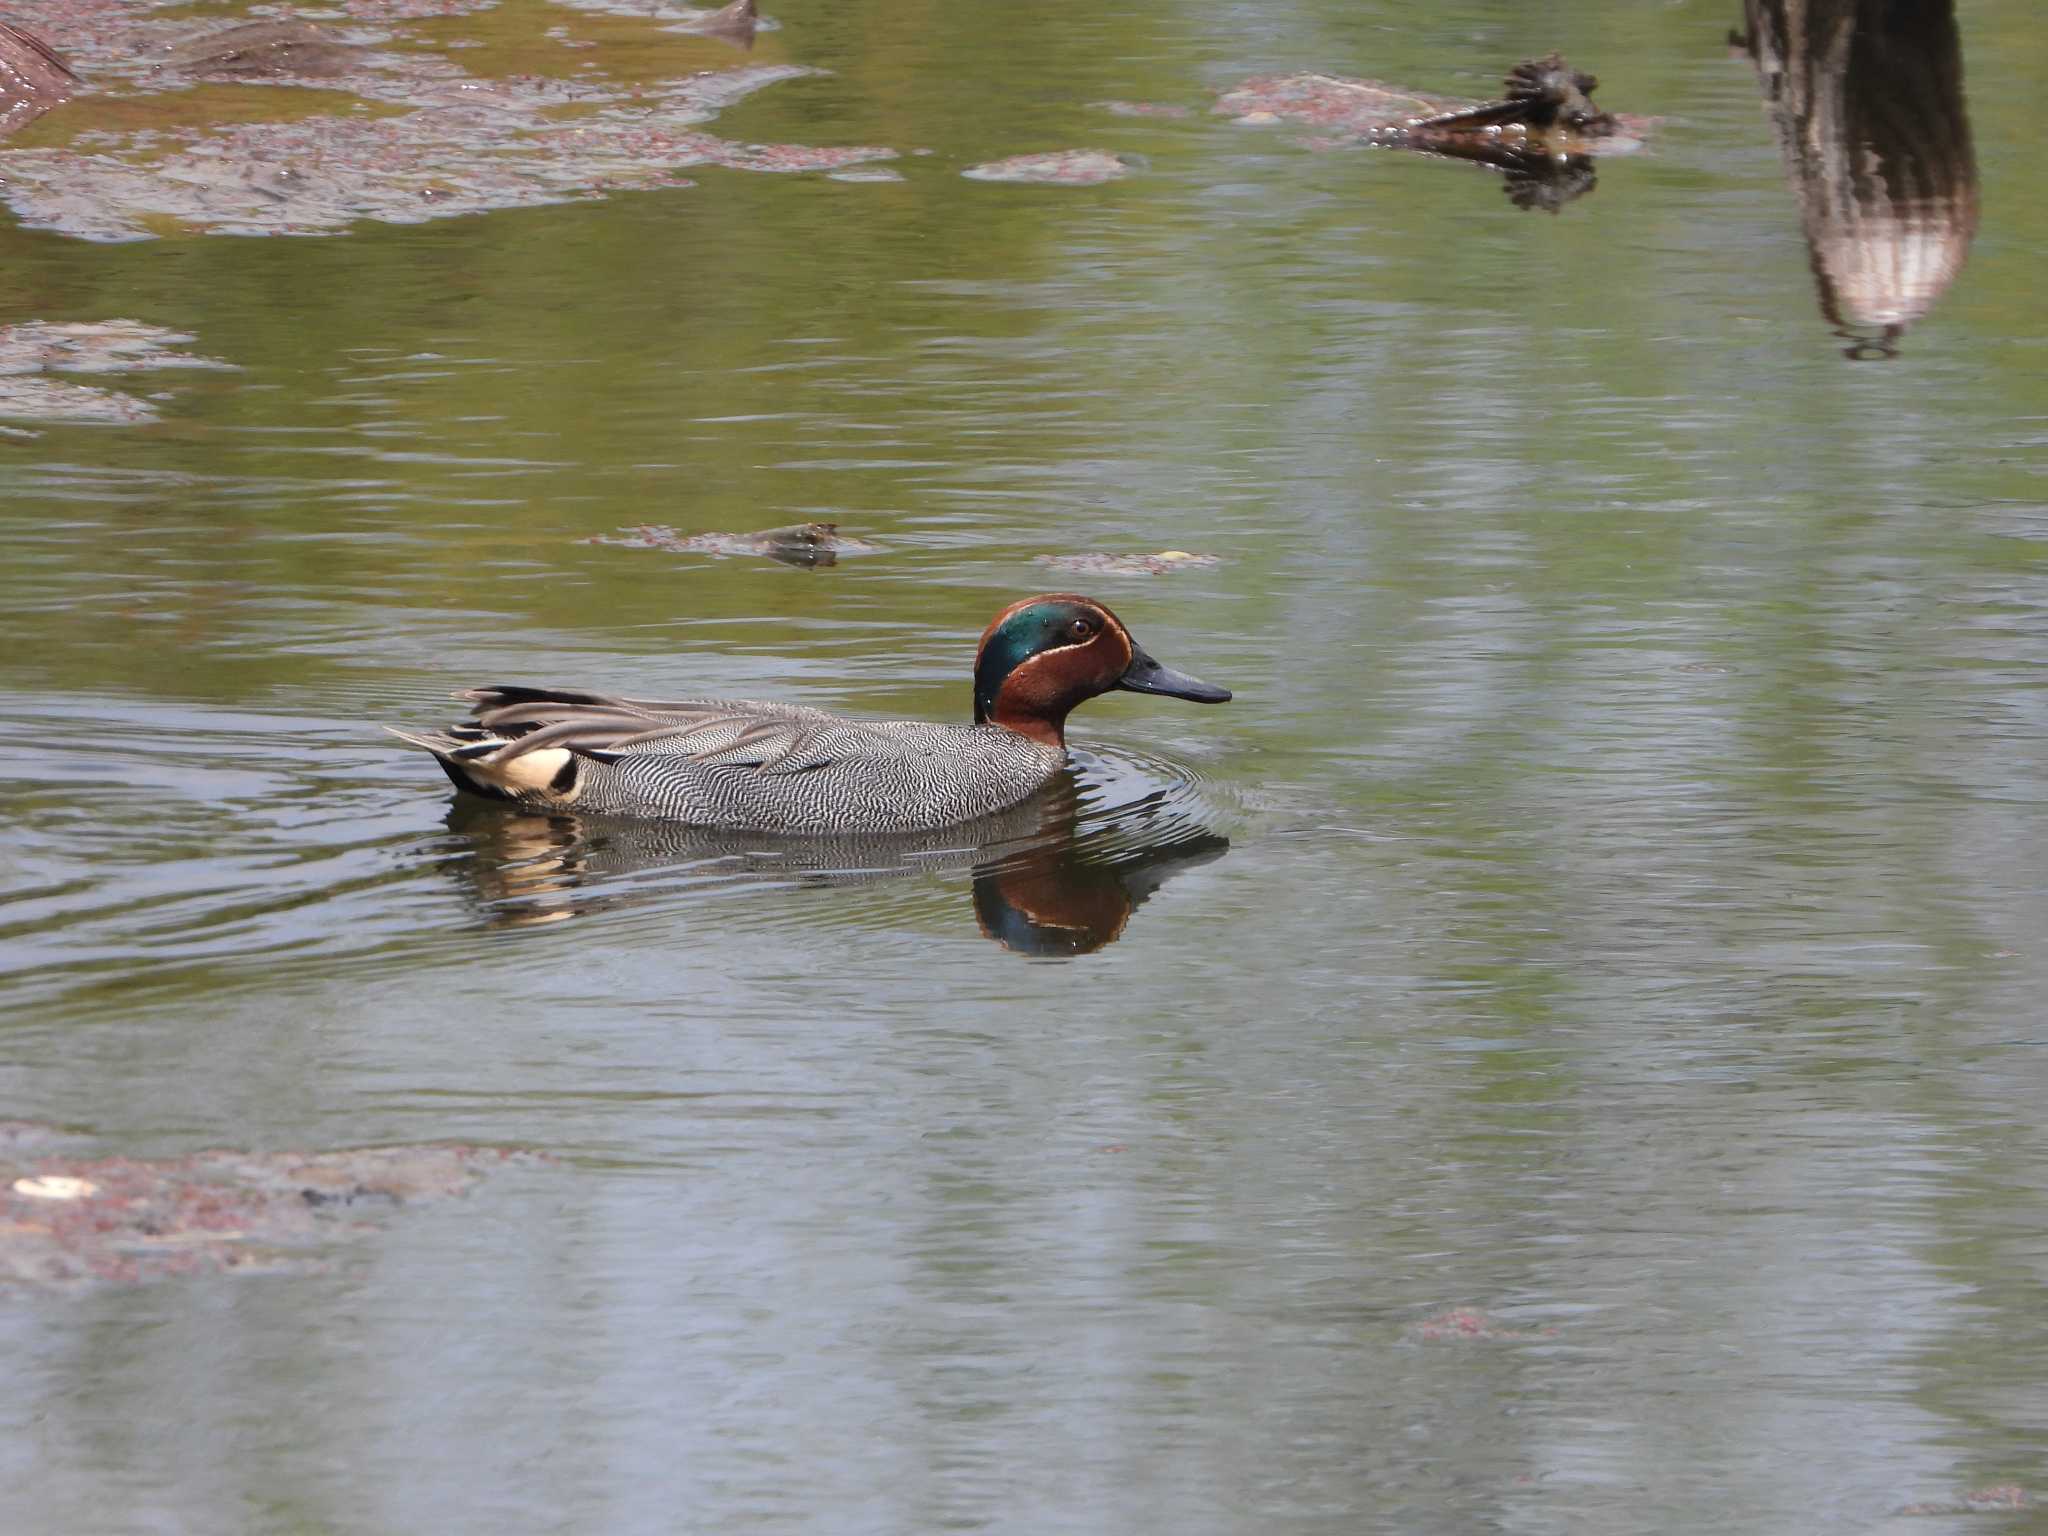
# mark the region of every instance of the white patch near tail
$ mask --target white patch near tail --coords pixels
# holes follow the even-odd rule
[[[512,793],[533,793],[552,794],[550,783],[568,764],[572,755],[567,749],[554,748],[537,750],[519,755],[502,765],[493,762],[488,758],[463,760],[457,764],[462,771],[474,778]],[[573,798],[573,786],[570,795],[555,798]]]
[[[581,794],[580,774],[564,792],[550,788],[555,778],[567,767],[573,754],[564,748],[545,748],[520,754],[501,764],[491,761],[492,752],[513,744],[505,739],[463,739],[441,732],[418,732],[387,726],[388,733],[434,754],[450,771],[467,779],[483,794],[540,795],[566,806]]]

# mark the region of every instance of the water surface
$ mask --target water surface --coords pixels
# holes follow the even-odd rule
[[[2037,268],[2047,202],[2034,11],[1998,0],[1960,18],[1983,219],[1962,275],[1886,361],[1848,362],[1819,307],[1798,208],[1751,68],[1713,7],[1441,5],[837,7],[792,0],[761,48],[833,73],[766,89],[713,125],[741,141],[894,146],[900,184],[703,171],[693,187],[306,240],[182,237],[114,246],[1,229],[0,322],[135,318],[237,369],[107,381],[160,399],[157,423],[0,439],[0,783],[13,875],[0,889],[0,1116],[65,1123],[134,1154],[463,1139],[554,1153],[339,1254],[325,1273],[4,1298],[6,1527],[13,1532],[304,1531],[1860,1531],[2003,1484],[2045,1490],[2043,859],[2048,830],[2048,514]],[[1014,596],[1086,582],[1162,660],[1238,690],[1219,710],[1120,695],[1086,706],[1065,807],[990,859],[968,847],[882,869],[476,814],[375,725],[445,718],[449,689],[498,680],[781,697],[887,716],[963,717],[974,636]],[[1600,73],[1602,102],[1662,123],[1556,216],[1516,211],[1493,172],[1211,120],[1212,94],[1255,72],[1315,69],[1482,97],[1509,61],[1555,47]],[[588,543],[627,525],[741,530],[830,519],[881,549],[815,570]],[[958,175],[977,161],[1080,146],[1143,156],[1142,172],[1098,188],[986,185]],[[627,23],[511,0],[440,29],[486,42]],[[1082,579],[1036,556],[1166,549],[1221,557],[1165,576]],[[1500,1338],[1431,1338],[1450,1308],[1482,1311]],[[1107,98],[1191,105],[1190,119],[1111,117]]]

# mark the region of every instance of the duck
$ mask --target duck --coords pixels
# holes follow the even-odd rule
[[[929,832],[956,826],[1015,807],[1053,779],[1067,764],[1065,721],[1076,705],[1116,689],[1209,704],[1227,702],[1232,692],[1164,666],[1147,653],[1108,606],[1081,595],[1054,592],[1020,599],[1001,610],[981,634],[974,662],[972,724],[859,719],[790,703],[709,698],[659,701],[556,688],[493,684],[454,694],[471,705],[471,721],[437,731],[385,727],[401,741],[432,754],[456,789],[540,811],[576,811],[747,832],[814,834]]]

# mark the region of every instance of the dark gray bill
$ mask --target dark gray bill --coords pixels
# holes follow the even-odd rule
[[[1141,649],[1134,646],[1132,661],[1114,686],[1128,691],[1169,696],[1202,703],[1216,703],[1231,700],[1231,690],[1213,685],[1163,666]]]

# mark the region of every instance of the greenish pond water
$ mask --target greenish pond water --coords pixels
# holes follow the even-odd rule
[[[322,1272],[0,1296],[0,1507],[12,1532],[1763,1532],[1954,1529],[1973,1491],[2048,1488],[2048,946],[2048,349],[2042,337],[2047,44],[2031,5],[1987,0],[1959,22],[1983,216],[1964,271],[1886,361],[1850,362],[1821,312],[1794,194],[1729,6],[1444,4],[789,5],[756,57],[832,70],[751,96],[707,129],[743,141],[896,147],[898,184],[697,170],[694,187],[309,239],[170,238],[115,246],[0,228],[0,323],[137,319],[236,369],[85,380],[156,399],[156,422],[0,437],[1,1115],[87,1130],[109,1152],[478,1140],[552,1153],[337,1251]],[[1077,777],[1022,840],[862,863],[453,809],[441,775],[376,728],[450,718],[449,690],[495,680],[796,698],[865,714],[965,718],[973,640],[999,606],[1043,588],[1103,598],[1161,660],[1237,690],[1220,709],[1117,694],[1076,714]],[[1213,94],[1257,72],[1319,70],[1484,97],[1508,62],[1555,47],[1599,73],[1601,104],[1660,121],[1557,216],[1514,209],[1496,172],[1212,118]],[[738,532],[811,518],[880,546],[816,570],[589,542],[633,524]],[[1129,179],[1094,188],[976,183],[977,160],[1083,146],[1144,157]],[[1073,575],[1037,557],[1173,549],[1218,557],[1165,576]],[[537,0],[437,29],[488,43],[596,22]],[[1111,117],[1107,97],[1192,106],[1188,119]],[[1452,1308],[1499,1336],[1440,1338]]]

